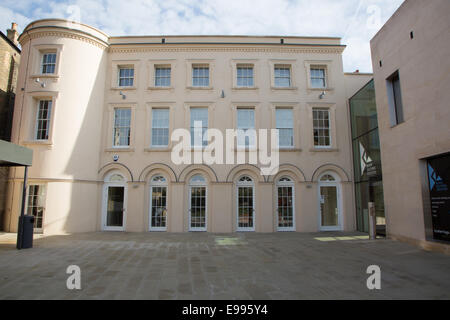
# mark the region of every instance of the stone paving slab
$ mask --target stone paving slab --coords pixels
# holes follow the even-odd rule
[[[163,233],[127,233],[100,232],[55,236],[40,236],[36,238],[32,249],[15,250],[14,235],[0,234],[0,299],[284,299],[450,299],[450,257],[439,253],[428,252],[404,243],[383,239],[371,241],[362,233],[246,233],[224,234],[196,233],[171,234]],[[68,290],[66,286],[66,268],[70,265],[78,265],[81,269],[81,290]],[[376,264],[381,267],[381,290],[367,290],[367,266]]]

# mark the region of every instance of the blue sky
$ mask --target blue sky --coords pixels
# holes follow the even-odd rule
[[[50,17],[77,20],[98,28],[110,35],[175,35],[184,34],[265,35],[337,36],[342,38],[342,43],[347,45],[344,55],[344,71],[353,71],[358,69],[362,72],[372,72],[369,41],[373,36],[401,4],[404,0],[251,0],[198,0],[194,1],[184,0],[52,0],[0,0],[0,29],[5,33],[11,22],[19,23],[19,32],[31,21]]]

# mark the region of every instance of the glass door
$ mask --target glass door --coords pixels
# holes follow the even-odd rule
[[[238,212],[237,231],[255,231],[254,220],[254,201],[253,186],[239,186],[237,191],[238,195]]]
[[[151,212],[150,231],[166,231],[167,225],[166,226],[167,218],[167,187],[163,186],[155,186],[150,189],[152,190],[151,195]]]
[[[294,219],[293,191],[293,186],[279,186],[277,194],[278,194],[277,204],[278,222],[278,231],[295,231],[294,223]]]
[[[206,231],[206,186],[190,186],[190,208],[189,212],[190,214],[190,218],[189,231]]]
[[[338,191],[337,186],[320,186],[320,206],[321,228],[323,230],[340,230],[339,221],[339,214],[338,195]]]
[[[105,228],[113,230],[114,229],[123,229],[124,207],[124,198],[125,188],[122,186],[108,186],[107,191],[108,189],[107,196],[107,206],[106,221]]]

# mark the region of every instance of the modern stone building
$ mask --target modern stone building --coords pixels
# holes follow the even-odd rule
[[[374,37],[371,42],[373,68],[383,171],[384,200],[386,216],[387,233],[391,237],[408,241],[424,246],[440,247],[435,241],[450,241],[450,235],[450,98],[450,1],[445,0],[422,1],[418,0],[406,0]]]
[[[0,31],[0,140],[10,141],[14,107],[14,102],[16,91],[17,75],[18,75],[21,52],[17,41],[19,34],[17,30],[17,25],[13,22],[11,29],[7,30],[7,36]],[[3,230],[3,225],[5,206],[5,198],[7,191],[7,181],[9,177],[9,168],[0,167],[0,230]]]
[[[26,61],[20,65],[19,80],[20,92],[16,99],[12,141],[33,149],[33,165],[29,171],[27,212],[36,216],[36,229],[47,234],[106,230],[187,232],[192,231],[223,232],[248,231],[260,232],[338,230],[356,230],[348,99],[370,80],[370,75],[344,74],[342,60],[343,46],[339,38],[252,36],[137,36],[111,37],[89,26],[63,20],[52,19],[35,21],[27,26],[19,39]],[[225,129],[280,129],[279,171],[272,175],[261,175],[260,166],[249,163],[219,164],[174,164],[171,155],[177,144],[171,141],[172,132],[180,128],[190,130],[197,121],[203,130],[216,128],[225,133]],[[10,180],[8,213],[4,224],[14,231],[20,206],[21,171],[17,170]],[[252,145],[251,139],[240,140],[239,134],[231,150],[233,156],[246,146],[247,154],[260,148]],[[200,145],[196,139],[183,150],[201,150],[206,143],[200,136]]]

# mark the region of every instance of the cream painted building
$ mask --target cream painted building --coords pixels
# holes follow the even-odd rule
[[[390,237],[405,240],[426,247],[439,247],[436,241],[450,241],[450,235],[450,98],[450,1],[445,0],[422,1],[418,0],[406,0],[374,37],[371,42],[381,153],[387,233]]]
[[[35,21],[27,26],[19,39],[24,57],[20,67],[13,128],[13,142],[34,149],[33,165],[29,171],[27,213],[36,215],[36,229],[47,234],[109,230],[136,232],[153,231],[182,232],[192,231],[223,232],[247,231],[264,232],[288,231],[355,230],[355,213],[348,100],[372,75],[344,74],[342,60],[343,46],[338,38],[231,36],[137,36],[111,37],[89,26],[63,20],[51,19]],[[169,137],[176,128],[190,129],[193,122],[199,120],[204,129],[280,129],[279,172],[272,176],[262,176],[258,166],[248,164],[173,164],[170,154],[175,145]],[[22,169],[14,169],[11,175],[5,226],[15,232],[20,208]]]

